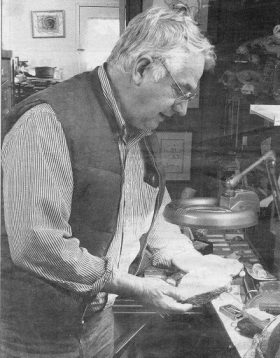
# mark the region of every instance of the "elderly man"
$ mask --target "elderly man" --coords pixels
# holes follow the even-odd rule
[[[162,211],[170,199],[165,187],[163,172],[157,157],[157,142],[153,132],[161,122],[175,114],[186,115],[188,102],[194,96],[198,82],[204,70],[213,67],[215,60],[213,48],[192,20],[183,14],[166,9],[152,8],[133,19],[114,48],[106,63],[90,72],[84,73],[30,97],[15,108],[11,116],[16,123],[6,136],[3,145],[3,182],[7,239],[3,237],[1,357],[89,357],[111,357],[113,353],[113,318],[111,308],[116,295],[125,294],[139,299],[160,311],[183,313],[192,307],[183,301],[189,298],[167,282],[138,276],[145,261],[144,254],[148,253],[153,265],[175,266],[185,271],[201,265],[207,266],[207,259],[195,251],[187,237],[181,234],[179,228],[164,221]],[[233,275],[239,272],[241,265],[225,265],[225,260],[221,263]],[[213,265],[213,257],[209,264]]]

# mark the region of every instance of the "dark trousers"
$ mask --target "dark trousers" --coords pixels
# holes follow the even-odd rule
[[[91,317],[87,317],[79,329],[78,334],[66,333],[61,337],[56,337],[46,339],[38,336],[35,331],[33,336],[29,334],[27,337],[17,331],[16,327],[12,327],[8,322],[1,322],[0,329],[0,357],[3,358],[112,358],[114,353],[114,317],[111,307],[103,311],[95,313]]]

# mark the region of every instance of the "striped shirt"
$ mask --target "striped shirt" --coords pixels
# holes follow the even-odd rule
[[[86,248],[80,247],[79,237],[73,237],[68,221],[71,211],[71,201],[73,190],[73,180],[70,158],[64,132],[52,108],[47,104],[40,104],[27,111],[18,121],[5,138],[2,149],[3,185],[5,208],[5,223],[8,235],[11,254],[14,263],[65,288],[79,293],[90,292],[97,295],[97,303],[102,301],[102,286],[111,279],[113,270],[128,271],[129,266],[139,251],[139,239],[148,230],[151,223],[158,190],[143,182],[144,164],[138,141],[148,132],[139,132],[129,140],[125,130],[125,124],[114,97],[104,68],[100,66],[99,75],[104,95],[114,114],[123,136],[119,138],[119,148],[124,170],[121,200],[116,231],[106,256],[102,258],[91,255]],[[148,240],[149,248],[155,253],[154,262],[160,261],[169,264],[172,252],[186,250],[191,253],[196,254],[189,239],[181,233],[178,227],[165,221],[162,214],[164,207],[171,200],[166,190],[162,205],[153,230]]]

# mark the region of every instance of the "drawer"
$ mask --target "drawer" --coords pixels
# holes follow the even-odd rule
[[[7,132],[9,127],[8,124],[6,116],[10,110],[12,105],[12,92],[11,85],[8,84],[8,81],[7,83],[1,86],[1,113],[2,117],[1,124],[1,143],[3,140],[4,136]]]
[[[1,83],[3,83],[7,81],[11,81],[11,64],[10,59],[8,59],[2,58],[1,78]]]
[[[1,86],[1,104],[2,106],[1,110],[2,116],[4,116],[10,111],[12,104],[12,89],[10,84],[8,83]]]

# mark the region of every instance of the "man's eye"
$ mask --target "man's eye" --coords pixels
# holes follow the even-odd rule
[[[176,96],[177,97],[182,96],[182,92],[180,90],[176,85],[172,85],[172,88]]]

